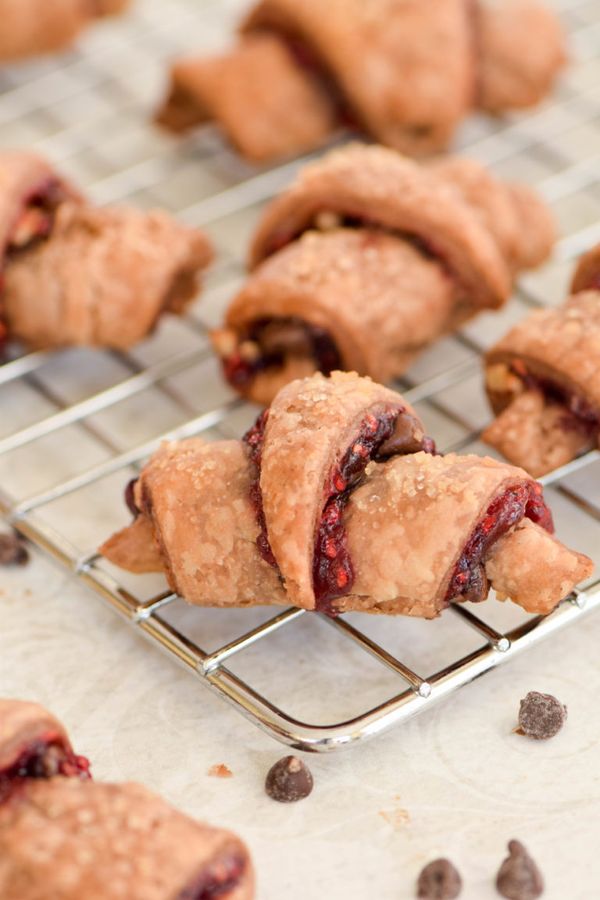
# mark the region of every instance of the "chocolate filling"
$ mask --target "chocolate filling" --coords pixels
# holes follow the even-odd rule
[[[249,492],[251,501],[260,530],[257,540],[257,547],[262,558],[277,570],[278,566],[271,548],[268,538],[260,485],[260,477],[264,436],[269,413],[267,408],[258,418],[250,430],[244,435],[242,440],[247,444],[254,471]]]
[[[246,358],[240,349],[223,360],[223,369],[227,381],[235,387],[243,387],[250,383],[259,373],[270,368],[281,368],[288,356],[312,357],[318,370],[325,374],[342,368],[341,356],[331,336],[328,331],[296,317],[274,317],[257,319],[248,331],[240,340],[240,345],[249,342],[257,347],[258,352],[255,356]]]
[[[176,900],[215,900],[223,897],[239,885],[246,868],[245,859],[238,855],[231,854],[210,864],[208,868],[204,871],[188,886],[179,893]]]
[[[455,566],[446,595],[445,602],[479,602],[486,599],[489,587],[484,567],[486,556],[495,542],[526,517],[552,534],[554,529],[551,513],[544,501],[541,486],[534,482],[526,482],[509,487],[489,505],[482,519],[472,533],[463,550]]]
[[[354,581],[354,572],[347,544],[347,537],[343,521],[343,514],[353,489],[357,487],[368,464],[372,460],[422,451],[435,453],[435,444],[430,438],[422,437],[413,417],[396,407],[382,410],[377,415],[367,412],[355,437],[340,460],[331,470],[325,482],[322,513],[316,533],[313,560],[313,585],[317,610],[332,615],[337,614],[331,601],[350,592]],[[265,410],[242,440],[247,444],[254,469],[254,475],[250,489],[250,496],[260,529],[257,545],[263,559],[277,569],[277,563],[269,543],[260,487],[260,475],[263,440],[269,411]]]
[[[85,757],[76,755],[55,735],[50,735],[45,738],[41,738],[32,742],[24,748],[14,762],[8,767],[0,771],[0,803],[6,801],[17,788],[28,779],[48,779],[55,776],[76,777],[85,780],[91,778],[90,771],[90,763]]]

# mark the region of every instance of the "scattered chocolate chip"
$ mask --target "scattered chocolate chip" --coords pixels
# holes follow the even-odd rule
[[[460,875],[454,865],[448,859],[440,858],[431,862],[424,867],[419,876],[417,883],[417,897],[423,900],[453,900],[458,897],[462,889],[462,881]]]
[[[13,565],[24,566],[29,560],[29,553],[23,542],[15,532],[0,534],[0,565],[8,566]]]
[[[266,793],[273,799],[280,802],[295,802],[308,796],[313,788],[313,779],[310,771],[300,758],[292,756],[286,756],[274,764],[267,774],[265,785]]]
[[[557,734],[562,728],[567,717],[567,707],[552,695],[531,691],[520,701],[519,718],[519,725],[517,732],[537,740],[546,740]]]
[[[509,855],[503,862],[497,875],[496,886],[499,893],[510,900],[535,900],[542,895],[544,888],[544,882],[541,874],[537,866],[523,845],[518,840],[511,840],[508,845]]]

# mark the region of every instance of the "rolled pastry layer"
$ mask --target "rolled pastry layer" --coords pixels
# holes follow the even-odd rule
[[[351,124],[385,144],[413,155],[444,149],[458,125],[473,107],[482,106],[495,112],[536,103],[549,90],[564,61],[563,37],[557,19],[535,0],[513,0],[500,6],[485,0],[379,0],[329,0],[326,16],[319,0],[261,0],[243,23],[238,44],[221,57],[183,59],[173,64],[167,96],[157,119],[178,131],[211,119],[217,120],[234,145],[249,159],[258,161],[300,153],[316,146],[340,123]]]
[[[568,462],[580,453],[598,445],[600,430],[600,285],[598,290],[585,290],[570,297],[561,307],[533,312],[519,323],[488,352],[485,362],[487,393],[496,418],[483,434],[483,440],[495,447],[510,461],[523,467],[538,477]],[[598,249],[583,258],[574,279],[574,289],[594,285],[598,276]]]
[[[145,788],[136,784],[102,784],[90,782],[86,760],[73,754],[64,728],[45,710],[35,704],[1,700],[0,705],[0,894],[4,900],[38,900],[56,898],[63,900],[212,900],[250,900],[254,896],[252,867],[246,848],[234,834],[193,821],[180,813]]]
[[[552,520],[540,487],[523,471],[484,457],[435,456],[413,412],[392,392],[350,374],[335,373],[331,380],[316,376],[288,385],[241,442],[204,443],[198,439],[165,445],[145,467],[134,489],[137,516],[134,523],[112,537],[100,550],[108,560],[132,572],[165,570],[171,587],[194,605],[290,604],[331,614],[354,610],[435,618],[450,602],[484,600],[491,586],[532,612],[548,612],[594,568],[588,558],[564,547],[552,535]]]
[[[75,345],[102,346],[125,349],[149,334],[163,312],[181,313],[199,289],[200,275],[211,259],[211,248],[201,232],[183,226],[161,211],[142,212],[129,208],[95,208],[87,204],[37,156],[27,153],[0,154],[0,244],[3,261],[0,286],[0,319],[8,336],[36,349]]]
[[[128,4],[129,0],[69,0],[54,0],[50,3],[46,0],[0,0],[0,60],[12,60],[59,50],[71,44],[85,27],[98,17],[120,13]]]
[[[499,307],[508,297],[513,276],[522,269],[537,265],[549,254],[554,238],[554,224],[545,206],[528,187],[500,183],[475,162],[455,159],[424,168],[386,148],[350,145],[304,168],[295,182],[268,207],[255,233],[250,254],[251,274],[227,311],[225,328],[214,333],[213,342],[223,361],[225,376],[238,391],[256,402],[269,403],[281,386],[296,377],[343,367],[383,382],[402,373],[420,351],[482,309]],[[521,240],[524,221],[528,235]]]

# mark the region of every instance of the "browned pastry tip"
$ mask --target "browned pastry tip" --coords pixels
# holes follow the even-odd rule
[[[413,411],[386,389],[351,374],[336,374],[328,380],[319,375],[287,386],[244,438],[244,443],[186,441],[165,446],[143,470],[135,489],[138,519],[100,549],[109,560],[127,566],[127,547],[135,530],[136,541],[157,544],[170,585],[190,603],[200,605],[290,604],[335,615],[346,610],[435,617],[451,602],[484,600],[493,586],[529,611],[547,611],[593,570],[591,561],[552,539],[552,519],[539,486],[522,470],[485,457],[433,456]],[[526,520],[533,527],[517,540],[507,539]],[[532,563],[549,571],[535,579]],[[140,517],[152,525],[152,532],[138,525]],[[522,547],[535,557],[524,558]]]
[[[0,60],[10,61],[26,57],[60,50],[70,45],[84,28],[96,17],[115,14],[122,11],[128,4],[130,0],[90,0],[86,2],[79,0],[55,0],[51,3],[46,0],[0,0]]]
[[[568,595],[574,586],[590,576],[595,568],[588,557],[567,548],[546,531],[528,519],[524,519],[511,532],[500,538],[492,548],[485,565],[486,573],[493,585],[498,599],[503,600],[509,598],[524,608],[527,612],[544,615],[552,611],[561,600]]]
[[[597,445],[600,431],[600,292],[587,291],[573,296],[562,307],[536,311],[519,323],[488,352],[485,363],[487,393],[496,418],[483,434],[483,440],[495,447],[512,462],[519,464],[538,477],[568,462],[581,452]]]
[[[600,291],[600,242],[580,257],[573,276],[571,287],[571,293],[575,294],[583,291],[592,290]]]
[[[159,123],[177,132],[216,118],[233,144],[246,158],[256,162],[299,154],[322,144],[335,125],[334,111],[326,96],[321,93],[311,79],[298,70],[288,48],[273,36],[260,34],[246,37],[226,55],[203,60],[185,59],[177,61],[172,68],[167,96],[156,117]]]
[[[403,373],[423,349],[485,308],[495,308],[507,300],[513,276],[522,268],[539,264],[550,252],[554,231],[551,215],[535,194],[523,186],[502,184],[475,161],[456,159],[420,166],[388,148],[353,144],[332,152],[301,170],[294,182],[267,207],[255,233],[250,254],[251,275],[230,304],[223,328],[212,333],[213,344],[223,363],[225,377],[238,392],[256,402],[268,404],[284,384],[317,370],[327,373],[336,368],[351,370],[384,382]],[[526,238],[521,231],[525,223],[530,231]]]
[[[432,168],[446,183],[455,188],[463,200],[467,202],[480,217],[487,230],[493,235],[505,258],[514,273],[533,268],[545,261],[550,254],[557,237],[555,220],[548,207],[534,190],[523,184],[502,182],[476,161],[458,157],[445,157],[432,163]]]
[[[512,109],[532,106],[540,102],[551,89],[557,75],[566,61],[565,39],[559,20],[553,12],[535,0],[480,0],[477,13],[477,44],[479,55],[478,84],[478,105],[489,112],[498,113]]]

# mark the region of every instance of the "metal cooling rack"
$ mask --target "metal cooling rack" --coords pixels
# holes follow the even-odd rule
[[[214,49],[229,31],[242,3],[141,0],[129,18],[90,31],[77,48],[58,59],[36,62],[0,72],[0,146],[33,145],[81,183],[98,203],[130,200],[142,206],[164,205],[190,223],[208,228],[220,253],[204,295],[187,319],[164,324],[154,338],[129,353],[69,351],[56,355],[34,353],[13,359],[0,368],[0,511],[21,533],[60,562],[143,635],[174,658],[256,724],[283,742],[304,750],[329,751],[372,736],[404,720],[600,606],[600,579],[568,598],[549,617],[527,617],[492,600],[478,608],[454,605],[439,624],[348,615],[335,620],[297,610],[226,611],[227,618],[187,607],[154,579],[125,576],[99,558],[92,548],[126,519],[120,495],[125,484],[164,437],[181,438],[202,434],[210,438],[238,436],[257,412],[230,394],[219,378],[206,341],[207,328],[219,321],[224,306],[243,276],[243,250],[261,204],[278,191],[304,161],[257,173],[239,162],[209,127],[181,144],[155,132],[146,119],[160,93],[166,60],[181,51]],[[477,440],[487,412],[481,393],[479,351],[532,306],[563,299],[572,259],[600,236],[600,1],[555,0],[570,34],[575,60],[554,100],[533,114],[500,121],[473,118],[463,130],[457,149],[485,162],[500,174],[534,182],[556,210],[563,231],[555,263],[524,280],[507,311],[483,317],[430,351],[397,386],[422,414],[442,449],[483,450]],[[302,628],[309,622],[310,648],[330,682],[343,683],[340,666],[375,666],[386,696],[370,703],[367,687],[358,708],[347,714],[345,697],[338,697],[339,721],[313,724],[293,712],[296,685],[278,703],[266,696],[264,672],[276,683],[282,648],[269,645],[283,634],[285,663],[291,646],[307,643]],[[600,453],[595,450],[545,478],[563,538],[600,561]],[[442,666],[435,662],[429,649],[436,644],[447,653]],[[243,675],[246,656],[255,661],[245,668],[257,677]]]

